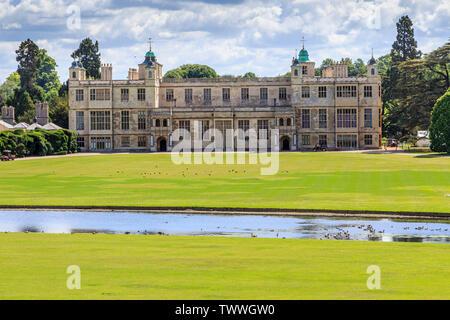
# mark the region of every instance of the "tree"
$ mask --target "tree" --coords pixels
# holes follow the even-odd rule
[[[58,92],[61,85],[58,75],[56,71],[57,64],[53,58],[47,55],[47,51],[44,49],[40,49],[39,52],[40,64],[39,73],[36,80],[36,84],[42,88],[44,92],[44,100],[46,101],[50,100],[50,98],[58,95]]]
[[[405,61],[409,59],[416,59],[421,57],[422,53],[417,50],[417,42],[414,37],[414,30],[412,27],[413,23],[407,15],[401,17],[397,23],[397,34],[396,41],[393,43],[391,53],[394,62],[398,62]]]
[[[20,88],[20,77],[18,73],[14,72],[15,73],[11,73],[5,81],[0,87],[0,106],[4,105],[8,99],[14,95],[14,90]]]
[[[244,74],[243,77],[245,79],[257,79],[257,75],[256,77],[255,73],[251,72],[248,72]]]
[[[8,105],[10,105],[15,107],[15,116],[18,121],[23,121],[21,117],[22,116],[27,112],[30,111],[30,112],[34,112],[34,103],[28,92],[20,89],[16,89],[13,96],[9,97],[6,103]]]
[[[93,42],[90,38],[86,38],[81,41],[78,49],[73,52],[71,56],[74,60],[76,57],[80,58],[80,62],[86,70],[86,76],[91,77],[95,79],[100,79],[100,70],[101,64],[98,41]]]
[[[59,126],[63,128],[68,128],[68,113],[69,115],[68,99],[66,95],[62,96],[56,96],[51,98],[49,102],[49,116],[52,122]]]
[[[450,89],[440,98],[439,98],[434,106],[431,117],[431,124],[429,130],[430,137],[431,143],[431,150],[437,152],[445,152],[450,153]]]
[[[210,67],[205,65],[193,64],[187,64],[179,67],[180,68],[173,69],[167,72],[164,76],[164,78],[175,78],[179,79],[184,78],[217,78],[218,76],[215,70]]]
[[[19,63],[17,71],[20,76],[21,86],[21,91],[27,91],[32,99],[35,101],[42,98],[42,94],[40,90],[36,87],[36,79],[38,75],[40,66],[39,48],[32,40],[28,39],[21,43],[18,50],[16,50],[17,57],[16,58],[17,62]]]

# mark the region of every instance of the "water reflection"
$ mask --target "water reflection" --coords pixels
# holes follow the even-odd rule
[[[313,239],[332,239],[347,240],[419,242],[450,242],[450,224],[446,221],[416,221],[382,219],[359,219],[344,217],[327,217],[243,215],[182,214],[165,214],[126,212],[59,211],[0,211],[0,232],[7,232],[85,233],[136,234],[159,234],[182,235],[256,237]]]

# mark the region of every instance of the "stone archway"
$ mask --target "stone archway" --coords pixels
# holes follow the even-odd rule
[[[286,136],[282,137],[280,142],[281,150],[282,151],[290,151],[290,138]]]
[[[166,138],[162,137],[160,137],[159,139],[158,137],[157,144],[157,148],[159,152],[166,152],[167,150],[167,142]]]

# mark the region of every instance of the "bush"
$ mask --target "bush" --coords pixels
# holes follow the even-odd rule
[[[450,153],[450,89],[448,89],[446,93],[441,97],[437,101],[432,111],[431,118],[431,124],[429,130],[431,145],[430,147],[432,151],[437,152],[445,152]]]
[[[0,153],[4,150],[10,150],[18,156],[23,157],[21,156],[37,155],[42,156],[54,154],[58,154],[58,155],[76,152],[77,150],[77,136],[75,132],[63,129],[51,131],[38,128],[32,131],[18,130],[9,130],[0,132]]]

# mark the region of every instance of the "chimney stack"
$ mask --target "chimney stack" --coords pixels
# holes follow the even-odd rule
[[[112,80],[112,65],[110,64],[102,64],[101,67],[101,80],[110,81]]]
[[[128,80],[139,80],[139,75],[137,69],[133,68],[129,68],[128,75]]]
[[[3,121],[12,125],[14,125],[16,124],[14,118],[15,118],[14,107],[10,106],[3,106],[1,111],[2,113],[2,119]]]
[[[37,102],[36,105],[36,121],[39,125],[43,126],[49,123],[49,115],[48,104],[47,102],[41,103],[42,102]]]

